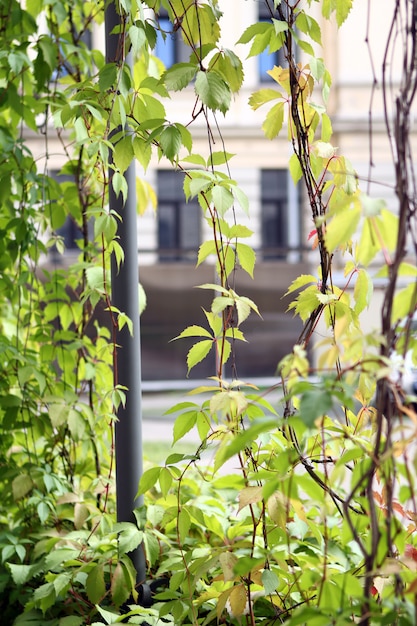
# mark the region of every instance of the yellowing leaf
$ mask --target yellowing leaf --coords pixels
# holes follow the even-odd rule
[[[245,612],[247,603],[247,599],[245,587],[242,584],[234,586],[229,596],[229,600],[230,604],[231,612],[233,616],[238,617],[242,616]]]
[[[13,497],[15,501],[19,500],[27,495],[31,490],[33,486],[33,482],[31,478],[28,474],[20,474],[13,479],[12,486]]]
[[[355,202],[352,208],[346,207],[339,213],[335,215],[326,228],[325,237],[326,246],[328,251],[332,252],[341,245],[348,244],[356,230],[361,216],[361,207]]]
[[[220,564],[222,568],[225,583],[226,582],[231,581],[235,579],[234,568],[238,560],[237,556],[232,552],[228,551],[220,554],[219,557]]]
[[[262,501],[263,494],[263,490],[262,486],[255,486],[251,487],[247,487],[240,491],[238,498],[239,504],[238,511],[242,510],[246,506]]]

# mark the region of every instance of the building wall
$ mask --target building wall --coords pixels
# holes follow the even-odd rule
[[[350,159],[362,182],[363,188],[376,196],[383,197],[395,211],[392,159],[384,123],[382,96],[379,88],[385,40],[395,0],[385,0],[383,12],[377,0],[367,2],[355,0],[350,17],[339,31],[333,23],[324,22],[320,16],[318,3],[313,3],[311,9],[322,26],[323,50],[317,49],[329,68],[333,78],[333,87],[329,105],[334,131],[333,143]],[[143,338],[143,372],[145,378],[175,378],[184,376],[187,346],[179,347],[179,342],[169,343],[188,323],[195,323],[202,306],[209,307],[208,294],[194,288],[197,284],[214,281],[213,268],[208,262],[196,272],[190,263],[161,263],[158,258],[158,215],[149,209],[138,221],[138,239],[140,274],[148,297],[148,306],[142,318]],[[285,312],[283,296],[292,279],[299,273],[316,271],[318,260],[316,253],[306,253],[307,235],[313,226],[305,204],[301,206],[302,220],[297,213],[297,192],[290,182],[291,209],[288,213],[288,243],[293,249],[279,259],[264,261],[260,253],[254,280],[239,274],[235,291],[244,293],[259,303],[263,321],[253,316],[245,323],[250,340],[247,375],[273,375],[279,360],[297,340],[300,324]],[[214,119],[210,118],[216,150],[221,150],[223,140],[227,151],[235,154],[230,163],[231,175],[248,195],[251,213],[247,216],[241,211],[237,211],[237,221],[248,225],[254,232],[250,242],[258,251],[262,248],[261,169],[286,169],[291,150],[285,134],[272,141],[265,139],[261,127],[268,109],[263,107],[253,112],[248,103],[251,93],[260,87],[257,58],[245,60],[245,79],[240,94],[234,97],[230,112],[226,117],[219,113],[217,117],[222,132],[219,137]],[[245,28],[257,19],[259,0],[219,0],[222,11],[222,44],[237,51],[244,59],[249,48],[236,43]],[[168,120],[190,123],[195,100],[194,89],[190,86],[164,102]],[[200,116],[192,122],[195,152],[208,156],[207,133],[204,118]],[[173,167],[155,156],[148,171],[144,173],[137,164],[137,173],[157,188],[157,170]],[[364,320],[368,327],[375,323],[377,309],[371,307]],[[391,75],[394,82],[401,75],[397,58],[393,57]],[[373,138],[370,145],[368,121],[372,102]],[[34,151],[41,155],[45,147],[33,140]],[[201,367],[196,369],[197,375],[206,375],[214,373]],[[209,235],[207,226],[203,223],[203,238]],[[369,166],[371,155],[375,162],[374,168]],[[368,6],[371,10],[368,27]],[[59,155],[54,164],[59,167]],[[371,90],[376,78],[376,88]]]

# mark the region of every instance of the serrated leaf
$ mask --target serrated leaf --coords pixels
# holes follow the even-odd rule
[[[254,250],[250,246],[240,243],[236,243],[236,250],[238,257],[239,263],[243,270],[245,271],[253,278],[256,259],[256,255]]]
[[[196,325],[191,325],[185,329],[176,337],[172,341],[182,338],[191,337],[207,337],[212,339],[212,336],[208,330],[203,327]]]
[[[217,72],[222,75],[223,79],[228,83],[232,92],[237,93],[242,85],[244,76],[242,63],[238,56],[231,50],[227,49],[223,49],[220,53],[214,56],[210,65],[210,70],[214,65]]]
[[[140,479],[139,486],[138,495],[142,495],[154,487],[154,486],[158,480],[161,469],[160,467],[152,467],[143,473]]]
[[[246,590],[242,583],[238,585],[234,586],[229,596],[229,600],[232,613],[235,617],[240,617],[245,613],[247,602]]]
[[[215,185],[211,191],[211,197],[215,208],[218,214],[223,217],[229,208],[233,207],[234,199],[233,194],[225,187],[221,185]]]
[[[87,596],[89,600],[92,604],[98,604],[102,600],[106,593],[106,588],[104,576],[104,564],[96,564],[93,568],[89,573],[86,580],[86,590]]]
[[[84,434],[86,426],[85,421],[83,417],[77,410],[70,408],[68,415],[68,427],[71,434],[75,441],[80,441]]]
[[[77,502],[74,506],[74,525],[77,530],[82,528],[89,517],[89,511],[87,507],[84,503]]]
[[[249,200],[246,194],[240,187],[236,186],[232,187],[232,192],[235,197],[236,200],[244,212],[248,215],[249,211]]]
[[[329,392],[327,392],[321,388],[315,389],[313,388],[301,395],[299,410],[299,415],[302,421],[307,427],[311,428],[314,426],[316,419],[325,415],[332,407],[332,398]]]
[[[124,176],[119,172],[114,172],[111,180],[113,189],[117,198],[121,193],[125,203],[127,197],[128,189],[127,182]]]
[[[330,252],[332,252],[341,245],[346,244],[350,241],[357,228],[361,215],[361,208],[356,202],[352,208],[347,206],[335,216],[333,218],[327,225],[325,235],[326,248]]]
[[[300,162],[296,154],[294,154],[296,153],[292,154],[289,160],[289,170],[294,184],[297,184],[301,178],[303,173],[302,174],[302,169],[300,163]]]
[[[188,374],[192,368],[207,357],[213,345],[213,339],[200,341],[193,345],[189,351],[187,355],[187,360]]]
[[[217,251],[215,242],[212,240],[206,240],[200,245],[198,253],[197,266],[199,266],[206,258],[212,254],[214,254],[215,255]]]
[[[232,552],[228,551],[220,554],[219,556],[219,560],[223,573],[224,581],[226,582],[231,581],[235,579],[234,568],[239,558]]]
[[[178,530],[179,535],[181,543],[184,543],[188,536],[191,525],[191,521],[190,516],[187,510],[183,506],[179,511],[177,520]]]
[[[128,31],[129,37],[132,47],[132,51],[134,56],[138,56],[142,48],[147,42],[147,37],[144,28],[135,25],[131,25]]]
[[[15,501],[19,500],[25,497],[32,489],[34,485],[32,480],[30,476],[26,474],[20,474],[13,479],[12,483],[12,487],[13,497]]]
[[[173,444],[174,444],[187,434],[196,424],[198,411],[192,410],[193,411],[188,411],[182,414],[177,417],[174,423],[173,432]]]
[[[284,116],[284,102],[280,102],[275,104],[268,113],[264,122],[262,128],[267,139],[271,140],[277,137],[282,128],[283,124]]]
[[[96,608],[99,613],[104,620],[105,618],[105,623],[109,625],[113,625],[116,621],[119,616],[118,613],[115,613],[104,609],[98,605],[96,605]]]
[[[364,309],[370,305],[372,299],[373,291],[373,283],[367,271],[361,268],[358,272],[354,288],[354,297],[355,303],[354,310],[356,314],[361,313]]]
[[[44,615],[48,608],[54,605],[56,598],[56,593],[55,588],[53,584],[48,582],[36,588],[33,595],[33,599],[35,606],[38,605],[43,613]]]
[[[262,34],[271,30],[271,24],[263,21],[252,24],[248,27],[245,30],[237,42],[237,44],[241,44],[248,43],[257,35]]]
[[[216,151],[211,153],[207,160],[207,167],[218,166],[222,165],[229,162],[232,157],[236,155],[225,151]]]
[[[302,32],[308,35],[312,40],[321,45],[321,32],[320,27],[316,20],[312,16],[308,14],[301,10],[297,15],[296,23],[296,27]]]
[[[270,595],[274,594],[279,585],[279,580],[277,575],[269,569],[265,569],[262,573],[262,583],[264,587],[265,595]]]
[[[114,529],[118,534],[118,546],[119,554],[126,554],[131,552],[137,548],[141,544],[143,540],[143,532],[137,528],[135,524],[127,522],[116,524]]]
[[[126,136],[116,143],[113,153],[113,157],[114,163],[121,173],[125,172],[131,163],[135,155],[132,142],[132,138],[130,135],[126,135]]]
[[[161,471],[159,477],[159,483],[163,497],[166,498],[171,487],[173,480],[172,475],[168,468],[162,466]]]
[[[117,607],[121,606],[131,595],[131,586],[129,577],[122,562],[118,562],[114,570],[111,582],[111,594],[114,605]]]
[[[99,88],[101,92],[107,91],[107,90],[112,88],[116,84],[117,78],[117,67],[115,63],[109,63],[99,70]]]
[[[165,156],[171,161],[172,161],[177,157],[182,144],[181,133],[176,126],[170,125],[165,128],[162,132],[159,139],[162,150]]]
[[[215,73],[214,71],[208,72],[198,71],[195,83],[195,92],[206,106],[213,111],[219,110],[224,113],[228,112],[231,100],[231,92],[229,87],[219,74]]]
[[[161,80],[162,80],[169,91],[179,91],[188,86],[193,80],[197,70],[197,68],[194,64],[188,63],[176,63],[164,73]]]
[[[253,110],[257,110],[262,105],[273,100],[278,99],[282,100],[283,98],[282,94],[276,90],[269,88],[265,88],[255,92],[250,96],[249,100],[249,104]]]
[[[245,507],[252,504],[255,504],[262,501],[263,495],[263,486],[251,486],[247,487],[240,491],[238,496],[239,504],[238,511],[242,510]]]
[[[12,576],[13,582],[18,586],[24,585],[27,581],[31,579],[35,572],[35,567],[32,565],[15,564],[11,563],[7,563],[7,567],[10,571]]]

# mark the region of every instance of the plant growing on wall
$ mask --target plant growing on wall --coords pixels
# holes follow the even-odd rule
[[[272,83],[249,98],[252,109],[265,108],[264,134],[272,141],[286,131],[294,152],[288,164],[295,184],[303,188],[311,216],[317,271],[298,277],[287,290],[294,296],[289,308],[305,323],[297,345],[278,365],[283,401],[279,406],[237,376],[236,341],[244,341],[245,319],[259,313],[256,303],[240,292],[235,276],[237,266],[253,277],[255,254],[239,214],[250,210],[246,196],[233,179],[233,162],[222,137],[221,120],[242,84],[245,60],[220,44],[221,3],[214,0],[150,0],[119,3],[121,63],[105,63],[102,53],[87,46],[93,27],[103,21],[103,6],[78,1],[47,3],[31,0],[24,5],[13,0],[2,9],[0,131],[2,136],[1,283],[2,332],[0,480],[4,494],[1,509],[1,606],[7,623],[73,626],[96,623],[201,624],[415,624],[416,538],[412,441],[416,417],[393,360],[413,349],[412,318],[416,307],[414,182],[409,124],[415,89],[415,2],[395,1],[386,57],[402,35],[403,71],[392,115],[389,76],[384,72],[385,115],[396,170],[398,215],[362,191],[348,159],[332,145],[332,126],[325,110],[332,80],[316,50],[321,40],[320,26],[312,11],[317,3],[324,19],[334,18],[339,26],[348,18],[353,0],[310,2],[266,0],[272,21],[252,24],[239,38],[250,56],[282,48],[287,63],[270,71]],[[164,465],[147,469],[139,487],[147,500],[135,523],[115,524],[113,488],[115,410],[127,394],[114,376],[115,330],[131,321],[112,305],[109,276],[110,257],[123,264],[123,250],[117,237],[118,217],[107,206],[108,188],[126,198],[125,172],[134,158],[146,171],[153,153],[183,173],[185,199],[197,197],[212,236],[198,250],[198,264],[215,259],[218,281],[200,287],[214,292],[211,308],[205,312],[206,325],[186,327],[177,339],[196,337],[186,359],[189,370],[214,350],[217,364],[211,382],[195,392],[209,394],[202,405],[191,398],[171,408],[175,443],[196,425],[201,441],[194,455],[169,455]],[[153,55],[162,7],[167,10],[173,28],[161,36],[179,35],[190,49],[190,61],[167,68]],[[386,280],[380,337],[362,332],[359,317],[372,298],[372,262]],[[163,100],[186,88],[194,91],[195,101],[188,126],[167,118]],[[154,594],[152,607],[143,607],[129,552],[142,545]],[[76,228],[76,261],[61,268],[65,242],[59,231],[69,220]],[[205,119],[208,141],[205,155],[193,150],[193,122]],[[314,370],[309,357],[317,324],[327,329]],[[138,181],[140,212],[154,196],[146,182]],[[334,256],[343,257],[344,283],[334,282]],[[54,176],[54,141],[60,141],[59,174]],[[130,50],[135,60],[132,70],[124,58]],[[215,151],[214,137],[218,135],[224,148]],[[406,288],[399,285],[399,276],[409,278]],[[224,378],[225,363],[232,375]]]

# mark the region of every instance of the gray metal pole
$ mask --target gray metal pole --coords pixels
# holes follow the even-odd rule
[[[139,274],[137,234],[137,215],[135,181],[135,167],[133,162],[125,173],[128,190],[126,203],[124,205],[121,193],[117,198],[110,184],[109,197],[110,208],[118,213],[121,218],[118,229],[119,242],[124,251],[125,260],[118,271],[114,261],[111,268],[112,282],[112,304],[129,317],[133,325],[133,337],[126,326],[117,333],[117,383],[127,388],[125,406],[120,406],[117,414],[118,420],[115,427],[117,518],[119,522],[135,522],[133,509],[142,504],[142,499],[136,497],[139,481],[142,474],[142,435],[140,331],[138,292]],[[106,44],[106,62],[120,62],[120,52],[123,48],[123,42],[119,42],[119,35],[112,32],[120,26],[120,17],[117,13],[114,2],[110,2],[107,7],[105,18]],[[130,556],[136,568],[138,583],[145,583],[146,565],[143,550],[140,545]]]

